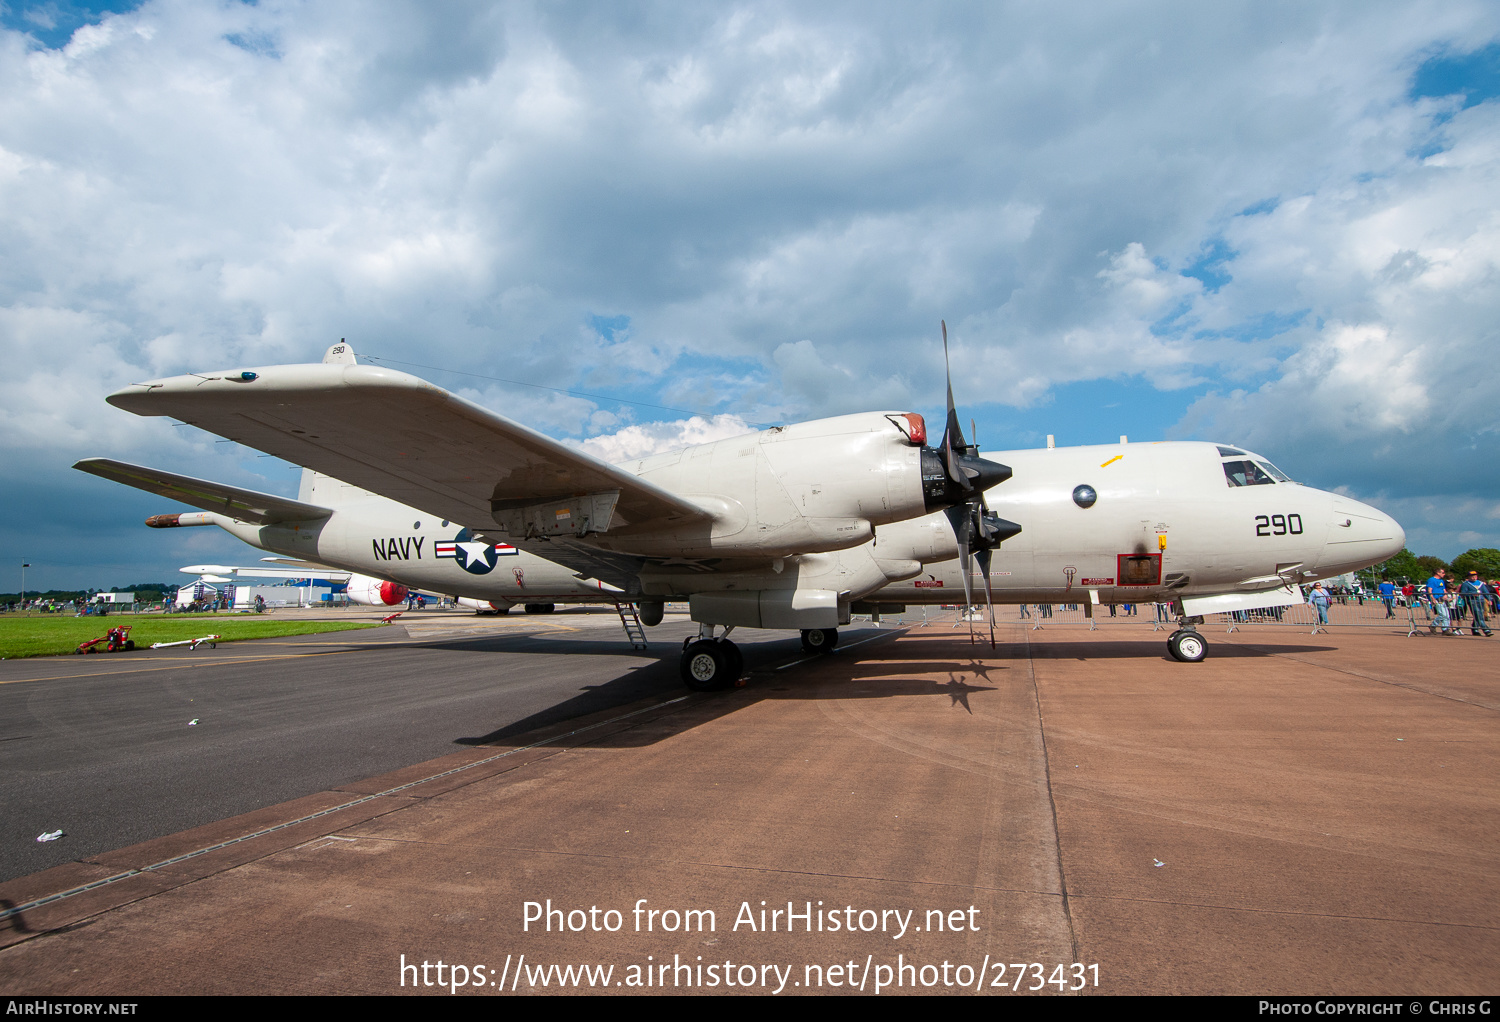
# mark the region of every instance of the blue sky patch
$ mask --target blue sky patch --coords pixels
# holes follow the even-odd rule
[[[612,344],[624,339],[623,335],[629,331],[631,320],[629,315],[603,316],[591,314],[587,318],[587,322],[590,328],[606,341]]]
[[[224,39],[232,45],[256,55],[278,59],[282,56],[273,37],[268,34],[260,33],[237,33],[225,34]]]
[[[1492,44],[1468,54],[1456,54],[1448,53],[1430,58],[1421,64],[1414,75],[1409,95],[1413,99],[1459,95],[1464,97],[1464,109],[1500,95],[1500,42]]]
[[[0,5],[0,24],[9,29],[29,34],[51,50],[66,45],[79,27],[100,22],[106,14],[128,12],[140,6],[142,0],[115,0],[111,2],[96,2],[92,0],[44,0],[40,2],[28,2],[21,0]]]
[[[1230,247],[1222,237],[1214,237],[1204,245],[1198,258],[1182,271],[1182,275],[1200,280],[1208,293],[1215,293],[1233,279],[1226,266],[1238,253]]]
[[[988,451],[1045,446],[1046,434],[1053,434],[1059,446],[1118,444],[1120,434],[1128,435],[1132,442],[1168,440],[1168,431],[1180,422],[1191,404],[1213,387],[1210,383],[1172,391],[1162,391],[1138,377],[1082,381],[1053,387],[1049,403],[1022,410],[998,405],[983,405],[970,411],[960,408],[966,430],[970,414],[976,421],[981,446]],[[940,408],[927,413],[929,424],[941,423],[943,412]]]

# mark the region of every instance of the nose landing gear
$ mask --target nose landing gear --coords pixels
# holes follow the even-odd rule
[[[1168,652],[1175,659],[1181,662],[1193,663],[1200,662],[1206,658],[1208,648],[1206,639],[1196,630],[1196,625],[1202,618],[1191,619],[1183,618],[1178,621],[1182,627],[1171,635],[1167,641]]]

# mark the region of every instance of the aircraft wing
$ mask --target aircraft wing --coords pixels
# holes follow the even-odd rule
[[[635,555],[604,550],[585,543],[564,539],[542,540],[518,538],[506,538],[503,540],[527,552],[573,570],[579,579],[596,579],[614,586],[623,592],[634,594],[639,592],[639,573],[648,560]],[[481,537],[489,541],[503,541],[498,537],[488,535]]]
[[[494,528],[496,511],[599,493],[619,492],[609,529],[640,531],[711,520],[710,513],[664,489],[406,373],[376,366],[327,363],[277,366],[181,376],[133,385],[108,396],[109,403],[137,414],[169,416],[408,505],[476,529]]]
[[[329,509],[282,497],[103,458],[91,458],[79,461],[72,466],[76,469],[182,502],[206,510],[261,525],[292,521],[311,521],[326,518],[333,512]]]

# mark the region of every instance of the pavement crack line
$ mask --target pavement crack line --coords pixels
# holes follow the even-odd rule
[[[1384,679],[1345,668],[1336,667],[1285,653],[1271,652],[1263,648],[1247,643],[1232,643],[1245,649],[1253,649],[1264,655],[1283,658],[1309,666],[1369,682],[1400,688],[1416,693],[1474,706],[1494,712],[1500,709],[1494,705],[1436,691],[1409,683]]]
[[[924,880],[763,866],[730,864],[703,860],[688,860],[575,851],[512,845],[486,845],[482,847],[510,852],[666,866],[691,866],[709,869],[895,884],[915,887],[968,890],[1031,895],[1049,898],[1061,898],[1058,891],[958,882]],[[441,843],[413,837],[397,837],[382,835],[358,835],[354,840],[388,842],[393,844],[446,846]],[[313,838],[304,844],[323,839]]]
[[[426,783],[448,777],[623,720],[682,702],[693,697],[689,694],[658,703],[462,765],[375,793],[359,797],[328,808],[167,859],[136,869],[129,869],[95,881],[0,910],[0,922],[18,916],[25,912],[110,885],[117,882],[146,874],[193,859],[205,854],[243,843],[380,799],[403,793]]]
[[[1042,748],[1042,768],[1051,820],[1061,896],[1061,902],[1073,951],[1073,961],[1081,961],[1077,934],[1071,912],[1071,907],[1061,846],[1056,804],[1050,772],[1050,764],[1038,682],[1029,631],[1022,633],[1025,641],[1027,671],[1030,678],[1036,708],[1038,733]]]
[[[1158,899],[1109,896],[1077,895],[1081,900],[1090,901],[1161,905],[1186,908],[1209,909],[1263,915],[1270,915],[1300,918],[1321,918],[1394,923],[1412,925],[1452,927],[1490,931],[1500,931],[1500,926],[1488,924],[1365,915],[1354,913],[1321,912],[1287,909],[1271,909],[1211,903],[1202,903],[1172,899]]]

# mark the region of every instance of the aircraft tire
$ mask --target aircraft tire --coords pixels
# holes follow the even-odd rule
[[[1169,654],[1178,661],[1188,663],[1202,662],[1207,656],[1207,642],[1197,631],[1181,630],[1172,635],[1167,642]]]
[[[555,604],[551,603],[528,603],[524,607],[526,613],[531,614],[549,614],[555,612]]]
[[[811,654],[830,654],[836,646],[838,641],[837,629],[803,629],[801,633],[801,639],[804,652]]]
[[[743,653],[736,644],[725,640],[720,640],[720,645],[725,648],[730,657],[730,678],[731,684],[740,680],[745,675],[745,661]]]
[[[738,650],[730,643],[711,640],[698,640],[688,645],[681,658],[680,671],[683,682],[694,691],[715,691],[730,687],[735,679],[734,662]]]

